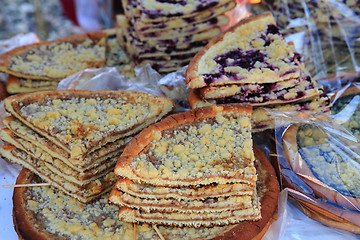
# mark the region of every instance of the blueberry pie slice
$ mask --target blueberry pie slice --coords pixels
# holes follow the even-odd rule
[[[227,84],[262,83],[270,83],[282,81],[300,77],[301,68],[299,56],[285,40],[279,30],[271,13],[267,13],[243,20],[236,25],[212,40],[194,57],[190,63],[186,73],[186,82],[189,88],[199,88],[209,86],[214,86]]]

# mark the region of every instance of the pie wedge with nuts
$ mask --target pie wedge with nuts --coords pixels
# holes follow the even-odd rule
[[[7,111],[28,127],[49,140],[70,154],[70,158],[75,160],[86,156],[107,143],[132,135],[141,129],[160,119],[173,110],[174,105],[171,100],[164,98],[140,92],[120,91],[97,91],[75,90],[59,90],[57,91],[45,91],[32,94],[17,95],[7,98],[4,104]]]
[[[235,223],[246,220],[257,220],[261,219],[259,199],[257,195],[256,184],[257,177],[251,132],[250,116],[252,111],[251,107],[238,104],[228,104],[226,105],[214,105],[171,115],[143,130],[128,143],[119,159],[115,169],[115,174],[120,178],[110,194],[109,201],[120,206],[119,219],[124,221],[171,225],[172,226],[205,227]],[[138,190],[134,194],[125,187],[125,191],[120,190],[124,187],[124,181],[138,183]],[[150,191],[153,196],[148,196],[142,191]],[[236,189],[242,189],[238,193]]]
[[[5,100],[5,108],[12,116],[2,119],[6,128],[0,130],[0,139],[7,143],[0,150],[0,154],[11,162],[19,164],[29,169],[53,186],[84,203],[92,201],[111,189],[115,183],[116,179],[113,172],[116,162],[126,145],[135,134],[147,126],[157,121],[173,110],[174,104],[171,100],[146,93],[126,91],[97,91],[75,90],[60,90],[56,91],[46,91],[13,96]]]
[[[104,67],[105,63],[106,43],[106,33],[100,32],[95,33],[90,33],[82,35],[76,35],[61,39],[31,44],[16,48],[0,56],[0,71],[4,72],[17,77],[29,79],[50,80],[60,80],[81,70],[88,68],[95,68]]]
[[[107,237],[113,239],[133,238],[142,239],[158,239],[159,237],[154,228],[149,224],[137,223],[136,225],[123,221],[119,221],[117,214],[120,207],[108,203],[108,194],[87,204],[83,204],[64,194],[60,191],[50,186],[42,186],[44,187],[19,188],[15,188],[13,199],[13,212],[15,229],[21,239],[28,240],[69,238],[67,239],[103,239]],[[157,227],[162,236],[166,239],[180,240],[185,239],[203,240],[205,239],[218,240],[222,239],[249,240],[261,239],[276,216],[276,211],[279,188],[274,170],[264,154],[254,148],[256,159],[255,163],[259,174],[257,189],[261,204],[261,220],[255,222],[251,221],[244,221],[237,224],[223,226],[205,227],[193,228],[195,227],[177,227],[162,225],[158,225]],[[32,184],[41,183],[42,180],[26,169],[23,169],[20,174],[17,180],[17,184]],[[69,219],[73,219],[76,223],[69,221]]]
[[[252,147],[250,116],[252,111],[250,107],[245,107],[241,105],[230,104],[197,109],[169,116],[160,122],[145,129],[131,140],[125,149],[118,162],[115,169],[115,174],[119,177],[127,178],[133,181],[160,186],[172,186],[176,187],[187,186],[198,186],[204,184],[217,183],[221,184],[232,183],[240,183],[251,184],[256,182],[256,170],[254,166],[254,158]]]

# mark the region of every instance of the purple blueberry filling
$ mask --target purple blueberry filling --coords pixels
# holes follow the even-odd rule
[[[249,71],[255,68],[255,64],[258,62],[265,64],[264,68],[268,68],[272,70],[279,69],[269,64],[265,60],[267,56],[259,51],[260,50],[255,50],[243,51],[239,49],[235,49],[237,50],[232,50],[225,54],[219,55],[214,58],[215,62],[220,65],[220,69],[219,69],[218,73],[203,74],[204,80],[207,85],[209,85],[217,79],[221,78],[224,75],[232,79],[241,80],[245,78],[239,78],[236,73],[225,72],[224,68],[232,66],[237,66],[245,69]],[[229,59],[233,59],[230,62]]]
[[[260,91],[252,91],[254,92],[247,91],[243,91],[233,96],[226,97],[217,99],[215,98],[216,104],[237,103],[264,103],[275,100],[287,101],[299,99],[306,95],[306,90],[315,88],[314,87],[309,76],[304,81],[308,81],[308,85],[302,90],[297,91],[295,96],[291,98],[285,98],[285,96],[289,91],[291,89],[295,87],[284,88],[277,91],[271,91],[277,83],[262,84],[262,90],[260,86]],[[271,95],[276,94],[276,99],[274,99]]]
[[[194,55],[194,53],[190,53],[190,54],[177,55],[165,57],[160,56],[156,56],[144,57],[138,60],[137,62],[140,63],[146,60],[157,61],[180,60],[184,60],[192,58]]]
[[[218,3],[217,1],[213,2],[207,3],[207,1],[203,1],[205,2],[203,3],[197,7],[197,11],[203,11],[216,6]]]
[[[270,24],[267,29],[266,34],[275,34],[273,35],[277,34],[280,34],[279,29],[276,25],[272,24]]]
[[[155,0],[158,2],[164,3],[179,4],[184,6],[185,4],[186,6],[187,1],[183,0]]]
[[[162,11],[158,10],[153,10],[149,11],[146,11],[142,12],[144,13],[151,19],[155,19],[159,17],[165,17],[163,16],[170,17],[180,17],[184,15],[182,12],[172,13],[168,13],[164,14]],[[210,1],[202,0],[200,4],[197,6],[195,10],[190,13],[199,12],[200,12],[214,7],[218,5],[218,1]],[[157,0],[158,2],[165,3],[169,3],[174,5],[175,8],[177,6],[175,5],[180,5],[184,6],[188,3],[187,2],[186,0]]]

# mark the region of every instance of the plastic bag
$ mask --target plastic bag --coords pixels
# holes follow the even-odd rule
[[[296,50],[300,53],[302,59],[313,78],[322,84],[322,80],[334,79],[338,81],[340,86],[344,82],[351,81],[359,77],[360,51],[360,4],[356,1],[324,0],[303,1],[305,0],[266,0],[261,3],[249,6],[250,11],[255,14],[270,10],[276,19],[277,24],[288,41],[294,42]]]
[[[307,115],[299,113],[269,111],[276,120],[276,135],[278,164],[282,188],[288,188],[290,196],[295,199],[305,214],[314,219],[330,227],[360,234],[360,131],[360,124],[359,120],[360,112],[360,85],[356,83],[348,85],[332,96],[333,104],[331,116],[321,115]]]
[[[115,67],[108,67],[97,69],[86,69],[72,75],[60,81],[57,89],[61,90],[68,89],[107,90],[120,90],[139,91],[149,93],[154,95],[166,97],[173,100],[176,106],[175,111],[183,111],[189,108],[187,100],[187,92],[188,90],[185,83],[185,74],[186,66],[177,71],[164,76],[161,75],[149,65],[134,68],[136,76],[134,79],[130,79],[119,73]]]

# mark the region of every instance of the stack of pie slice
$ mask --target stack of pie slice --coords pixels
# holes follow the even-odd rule
[[[104,32],[98,32],[72,36],[60,39],[31,44],[16,48],[0,56],[0,71],[9,74],[7,85],[7,91],[12,94],[17,93],[31,92],[35,91],[56,89],[59,82],[64,78],[86,68],[99,68],[105,66],[106,54],[106,42],[107,34]]]
[[[45,91],[14,96],[5,99],[5,109],[12,115],[3,121],[6,127],[0,131],[0,138],[7,143],[0,150],[1,155],[12,162],[22,165],[38,175],[46,182],[84,203],[90,202],[111,189],[116,181],[113,171],[116,163],[125,146],[136,133],[170,113],[175,106],[171,100],[144,93],[125,91],[110,91],[61,90],[57,91]]]
[[[201,108],[171,115],[147,128],[134,137],[126,147],[115,168],[115,173],[119,178],[109,197],[110,202],[121,206],[118,216],[121,221],[130,222],[142,222],[152,224],[195,227],[233,224],[247,220],[254,221],[261,219],[260,206],[256,189],[257,173],[254,163],[254,154],[252,145],[250,117],[252,108],[236,104],[227,104]]]
[[[228,24],[229,20],[225,13],[236,6],[235,0],[217,0],[203,1],[199,0],[189,1],[158,1],[152,0],[148,1],[130,0],[122,1],[125,12],[125,16],[117,16],[117,20],[119,28],[119,38],[122,43],[133,60],[137,64],[145,64],[149,63],[152,67],[160,72],[169,72],[174,71],[188,64],[192,57],[214,37],[221,33],[221,26]]]
[[[271,13],[266,13],[242,21],[207,44],[191,61],[186,73],[186,85],[191,89],[188,97],[190,104],[193,108],[211,104],[242,103],[254,106],[253,129],[258,130],[273,127],[274,123],[267,116],[260,107],[269,107],[275,109],[314,112],[329,110],[329,100],[326,96],[322,96],[322,91],[308,73],[301,61],[301,57],[294,49],[293,44],[286,42],[279,30]]]

